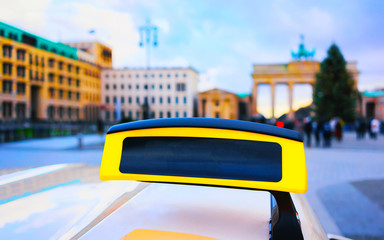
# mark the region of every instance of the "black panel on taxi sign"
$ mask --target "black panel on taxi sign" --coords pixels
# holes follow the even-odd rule
[[[119,169],[121,173],[155,175],[176,176],[206,178],[229,179],[274,182],[279,182],[282,178],[282,152],[280,144],[272,142],[253,141],[229,139],[187,137],[129,137],[124,139],[123,143],[123,147]]]

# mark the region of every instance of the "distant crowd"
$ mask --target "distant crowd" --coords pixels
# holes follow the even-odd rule
[[[343,132],[345,123],[342,119],[335,117],[332,118],[328,121],[314,121],[311,117],[307,117],[302,121],[296,120],[294,130],[298,131],[304,135],[307,147],[312,147],[312,135],[314,136],[315,142],[315,147],[331,147],[332,140],[338,141],[342,141],[343,137]],[[370,138],[376,140],[380,132],[381,128],[381,123],[376,117],[370,120],[366,120],[362,118],[357,121],[354,127],[356,134],[358,140],[365,139],[366,134],[368,133]]]

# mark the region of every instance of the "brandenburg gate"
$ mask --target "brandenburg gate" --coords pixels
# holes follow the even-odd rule
[[[312,59],[315,53],[315,50],[310,51],[306,50],[303,43],[300,43],[298,53],[292,52],[292,56],[294,60],[286,64],[254,64],[252,76],[253,80],[252,99],[252,106],[251,114],[253,116],[258,114],[257,101],[258,88],[259,84],[269,84],[271,91],[271,106],[272,104],[271,113],[271,117],[275,119],[275,86],[278,84],[286,84],[288,87],[288,104],[289,108],[288,115],[289,120],[294,118],[293,103],[293,88],[294,84],[310,84],[314,90],[314,88],[316,77],[316,73],[318,73],[320,69],[320,62],[314,61]],[[356,66],[356,62],[348,62],[346,67],[351,74],[355,82],[355,88],[357,83],[358,73]]]

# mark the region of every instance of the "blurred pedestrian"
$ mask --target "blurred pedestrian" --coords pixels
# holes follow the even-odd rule
[[[371,124],[373,119],[369,119],[371,120],[368,120],[367,124],[369,137],[372,138],[373,138],[372,128],[372,124]]]
[[[377,136],[380,132],[380,121],[375,117],[374,117],[371,122],[371,130],[372,138],[376,140],[377,138]]]
[[[326,147],[331,147],[331,138],[332,134],[330,122],[329,121],[325,121],[327,122],[324,122],[323,129],[323,136],[324,142],[323,146]]]
[[[104,125],[103,121],[99,118],[97,121],[97,129],[98,133],[100,136],[103,135],[104,131]]]
[[[336,140],[340,142],[342,139],[342,124],[341,119],[338,119],[335,126],[335,130],[334,132]]]
[[[315,134],[316,147],[319,147],[321,144],[321,138],[320,136],[323,130],[323,122],[318,120],[319,121],[314,121],[313,124],[314,136]]]
[[[306,137],[307,146],[310,147],[311,147],[311,143],[312,127],[312,121],[311,117],[306,117],[304,120],[304,130]]]
[[[331,137],[334,137],[335,135],[335,129],[337,121],[337,118],[334,117],[333,116],[329,122],[331,134]]]
[[[363,139],[365,138],[366,126],[364,118],[360,118],[356,123],[356,130],[357,138],[358,140]]]

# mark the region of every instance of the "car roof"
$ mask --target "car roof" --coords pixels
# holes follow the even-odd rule
[[[203,237],[208,237],[216,239],[269,239],[270,203],[270,193],[261,191],[252,191],[235,189],[181,185],[159,184],[152,183],[144,189],[136,196],[130,200],[87,232],[81,239],[120,239],[138,229],[148,230],[160,230],[150,232],[155,235],[150,239],[157,239],[156,234],[166,234],[166,232],[194,234],[195,238],[187,238],[189,239],[207,239]],[[129,239],[136,240],[136,238],[130,238]]]

